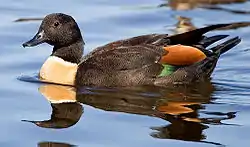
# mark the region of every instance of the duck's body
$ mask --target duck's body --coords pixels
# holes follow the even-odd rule
[[[240,39],[236,37],[227,41],[222,44],[215,47],[210,50],[206,50],[207,46],[228,36],[225,35],[219,35],[207,38],[203,36],[203,34],[214,29],[227,26],[228,25],[215,25],[199,29],[178,35],[170,36],[166,34],[153,34],[140,36],[124,40],[119,40],[97,48],[87,55],[82,58],[83,47],[84,43],[79,29],[73,18],[64,14],[50,14],[44,19],[36,36],[30,41],[22,45],[33,46],[43,42],[46,42],[54,46],[52,54],[43,65],[40,71],[40,78],[48,82],[76,86],[125,86],[148,85],[157,85],[164,86],[174,84],[188,84],[195,81],[200,81],[209,78],[217,62],[219,56],[239,43]]]

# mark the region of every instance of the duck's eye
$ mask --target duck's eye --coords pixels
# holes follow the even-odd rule
[[[55,22],[54,25],[55,27],[59,26],[59,22]]]

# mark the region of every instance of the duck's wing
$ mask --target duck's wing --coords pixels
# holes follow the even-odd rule
[[[160,74],[163,67],[159,62],[162,56],[166,55],[168,53],[163,48],[151,45],[145,45],[141,46],[127,46],[115,48],[102,53],[103,54],[96,54],[90,57],[83,62],[79,65],[77,74],[76,79],[76,85],[85,85],[106,86],[124,86],[139,85],[152,84],[154,78]]]
[[[91,56],[97,54],[102,54],[102,53],[112,49],[120,47],[133,46],[143,45],[147,44],[148,45],[161,46],[174,45],[178,44],[194,46],[207,46],[215,42],[215,39],[219,40],[224,38],[228,36],[224,35],[218,35],[211,40],[205,39],[206,42],[204,42],[204,34],[210,31],[220,28],[226,27],[232,25],[230,24],[215,24],[217,25],[212,25],[194,30],[180,34],[174,35],[169,36],[168,34],[151,34],[134,37],[113,42],[107,44],[96,48],[93,51],[83,58],[83,62],[84,61]]]
[[[241,39],[239,37],[235,37],[235,38],[230,39],[225,42],[214,47],[209,49],[211,52],[208,57],[201,61],[191,65],[180,68],[174,72],[170,75],[157,78],[154,83],[156,85],[163,86],[167,86],[171,84],[184,84],[184,85],[192,83],[196,81],[200,81],[208,79],[212,73],[214,69],[221,54],[225,53],[226,52],[235,46],[240,43]]]

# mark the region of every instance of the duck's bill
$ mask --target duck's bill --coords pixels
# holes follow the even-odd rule
[[[41,31],[40,31],[30,40],[22,44],[24,48],[25,47],[32,47],[40,44],[45,42],[45,37],[46,39],[45,34],[43,30]]]

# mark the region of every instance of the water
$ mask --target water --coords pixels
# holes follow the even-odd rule
[[[51,12],[62,12],[72,15],[77,21],[83,33],[86,42],[85,53],[89,52],[96,47],[115,40],[150,33],[177,33],[178,29],[176,16],[188,17],[195,27],[201,27],[209,24],[235,22],[249,22],[250,2],[242,0],[238,3],[215,5],[202,5],[195,3],[191,6],[176,4],[177,1],[169,1],[170,5],[166,5],[167,1],[157,0],[119,0],[113,0],[59,1],[34,1],[30,0],[18,1],[12,1],[2,0],[0,8],[0,37],[1,41],[0,60],[0,77],[1,81],[0,90],[0,101],[1,125],[0,146],[38,146],[42,147],[51,146],[55,147],[86,146],[98,147],[103,146],[142,146],[146,147],[157,146],[188,146],[192,147],[227,146],[245,146],[250,143],[249,138],[250,125],[249,121],[250,103],[249,94],[250,81],[248,60],[250,55],[249,50],[250,27],[245,27],[234,29],[216,31],[208,34],[228,34],[232,36],[240,36],[243,41],[236,47],[225,55],[222,56],[212,77],[211,83],[207,83],[190,88],[167,89],[156,87],[138,87],[109,89],[84,87],[75,93],[71,88],[34,82],[24,82],[17,79],[35,80],[38,71],[44,61],[51,52],[51,47],[47,45],[41,45],[37,47],[28,49],[21,48],[21,44],[32,37],[40,24],[39,20],[32,21],[14,22],[20,18],[40,18]],[[191,9],[185,11],[179,8]],[[69,102],[64,105],[60,102]]]

